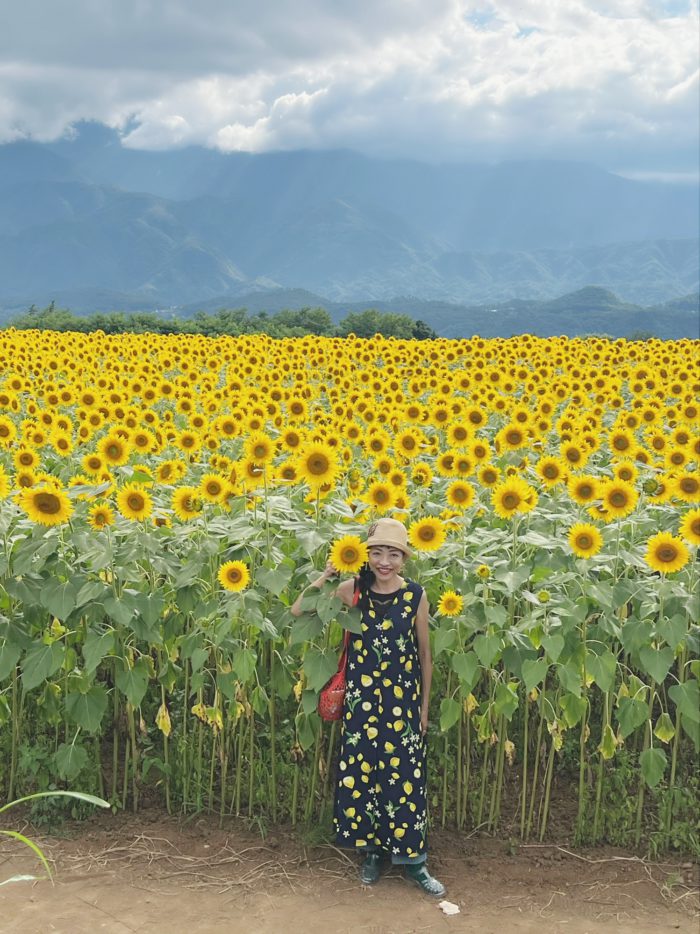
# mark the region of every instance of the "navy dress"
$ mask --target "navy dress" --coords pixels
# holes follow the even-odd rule
[[[334,812],[334,823],[338,845],[359,848],[378,848],[387,851],[397,863],[419,862],[426,857],[426,778],[425,743],[420,732],[421,676],[415,631],[415,618],[423,590],[417,583],[407,581],[393,594],[379,594],[370,590],[368,604],[361,617],[362,634],[351,638],[348,649],[346,698],[343,715]]]

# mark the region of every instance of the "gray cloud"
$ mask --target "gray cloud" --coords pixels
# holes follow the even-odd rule
[[[156,149],[194,143],[234,150],[347,147],[373,153],[435,159],[497,159],[545,156],[590,159],[623,171],[695,171],[698,133],[697,11],[685,0],[436,0],[324,0],[235,0],[208,0],[196,6],[185,0],[56,0],[53,5],[27,0],[4,17],[9,23],[0,40],[0,140],[28,136],[53,139],[77,119],[94,118],[119,127],[138,125],[124,136],[126,145]]]

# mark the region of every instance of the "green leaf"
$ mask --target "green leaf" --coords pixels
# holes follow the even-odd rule
[[[596,604],[601,608],[609,610],[613,608],[613,590],[610,584],[606,582],[590,582],[586,584],[586,593],[592,600]]]
[[[663,683],[669,671],[674,659],[674,650],[668,646],[661,649],[655,649],[651,646],[646,645],[640,649],[639,654],[642,669],[651,676],[657,684]]]
[[[614,685],[617,668],[617,660],[614,654],[610,650],[606,649],[599,655],[589,652],[586,656],[586,670],[591,675],[601,691],[606,692],[611,691]]]
[[[254,674],[257,661],[256,653],[251,648],[239,648],[233,652],[232,661],[232,667],[237,676],[242,683],[248,682]]]
[[[76,607],[81,607],[87,604],[97,602],[101,603],[107,595],[111,594],[112,590],[100,581],[86,581],[79,589],[76,596]]]
[[[59,775],[64,780],[71,781],[75,779],[86,765],[88,760],[88,755],[86,750],[81,745],[62,743],[56,752],[54,758]]]
[[[91,804],[105,808],[111,808],[110,803],[99,797],[85,793],[65,790],[54,790],[50,791],[37,792],[14,800],[0,807],[0,813],[1,813],[13,807],[32,800],[45,797],[68,797],[84,801]]]
[[[199,647],[193,649],[190,656],[191,672],[197,672],[205,663],[209,657],[210,651],[204,648]]]
[[[260,584],[263,588],[275,596],[279,596],[287,587],[291,579],[294,570],[291,565],[282,564],[275,568],[261,568],[256,571],[255,579],[256,584]]]
[[[309,647],[304,658],[303,667],[306,677],[307,684],[310,689],[318,692],[337,670],[338,658],[336,653],[324,652],[314,647]]]
[[[648,646],[652,637],[652,625],[646,620],[630,618],[626,620],[621,630],[622,642],[625,651],[630,654],[636,653],[644,646]]]
[[[319,617],[314,614],[313,616],[304,616],[296,618],[292,624],[291,630],[290,647],[306,642],[313,642],[323,631],[323,624]]]
[[[49,645],[40,644],[31,649],[25,658],[22,667],[22,681],[25,690],[31,690],[46,680],[60,668],[64,660],[65,654],[65,648],[62,642],[55,642]]]
[[[133,668],[128,668],[118,673],[115,680],[118,688],[127,698],[130,704],[134,707],[139,706],[146,692],[149,680],[149,670],[144,660],[140,658],[135,664]]]
[[[320,719],[316,713],[307,714],[299,713],[295,718],[295,723],[299,744],[304,751],[308,750],[313,744],[315,740],[316,733]]]
[[[164,607],[164,598],[162,593],[156,592],[149,594],[140,593],[133,598],[132,602],[136,607],[137,611],[146,624],[150,627],[156,626],[161,619]]]
[[[474,640],[474,649],[480,661],[485,668],[489,668],[496,659],[501,647],[501,637],[498,635],[488,635],[481,633]]]
[[[21,649],[17,646],[7,642],[0,648],[0,683],[8,678],[14,671],[17,663],[21,654]]]
[[[534,660],[528,659],[522,663],[522,676],[525,689],[528,693],[535,687],[542,683],[546,676],[549,667],[545,658],[539,658]]]
[[[65,704],[66,712],[73,722],[85,730],[92,733],[96,732],[100,725],[107,707],[108,697],[106,690],[100,685],[93,685],[87,693],[74,693],[66,695]]]
[[[41,603],[50,613],[61,621],[65,621],[76,606],[77,589],[71,581],[64,582],[51,578],[43,585],[41,591]]]
[[[684,718],[696,723],[700,723],[700,693],[697,680],[691,679],[683,683],[675,685],[669,688],[669,694]]]
[[[684,640],[688,631],[688,621],[689,617],[684,614],[678,613],[658,624],[656,628],[657,636],[665,641],[668,646],[675,650]]]
[[[124,627],[129,625],[134,614],[133,607],[125,602],[117,599],[113,594],[104,600],[105,611],[114,622],[120,626]]]
[[[340,598],[336,596],[332,591],[328,593],[321,593],[316,604],[316,612],[322,621],[327,624],[334,620],[337,616],[343,604]]]
[[[610,724],[606,723],[598,750],[604,760],[612,759],[615,754],[617,746],[615,735]]]
[[[461,706],[459,702],[452,698],[443,698],[440,707],[440,728],[443,733],[451,728],[458,720],[461,712]]]
[[[696,752],[700,752],[700,724],[686,717],[681,717],[681,724],[683,729],[693,742]]]
[[[474,652],[457,653],[452,656],[451,661],[452,668],[459,677],[463,691],[467,693],[471,692],[476,684],[480,675],[479,660]]]
[[[301,705],[303,713],[308,715],[316,711],[318,703],[318,693],[313,690],[303,690],[301,697]]]
[[[652,788],[656,786],[663,776],[666,766],[666,757],[665,753],[662,749],[655,747],[650,747],[642,752],[640,756],[640,764],[643,777],[648,786]]]
[[[561,654],[563,650],[565,642],[564,637],[558,634],[548,634],[542,636],[541,642],[547,653],[548,659],[552,662],[556,662]]]
[[[524,566],[515,570],[497,571],[494,575],[494,579],[503,583],[508,595],[516,593],[529,580],[530,574],[530,566]]]
[[[566,665],[557,664],[557,674],[563,689],[568,692],[576,696],[577,698],[581,696],[582,681],[582,677],[577,663],[573,661],[569,661]]]
[[[457,637],[457,633],[455,629],[446,627],[436,629],[433,636],[434,642],[434,656],[437,657],[444,651],[452,647]]]
[[[560,705],[564,719],[568,727],[571,728],[579,722],[585,713],[587,706],[587,702],[585,698],[577,696],[571,693],[568,693],[561,696],[560,701]]]
[[[647,705],[645,701],[630,697],[621,697],[616,715],[619,724],[622,737],[625,738],[632,733],[647,720]]]
[[[510,720],[518,706],[518,700],[517,689],[514,685],[510,684],[499,683],[496,688],[494,703],[494,710],[499,715],[504,715],[506,720]]]
[[[675,727],[668,713],[666,712],[662,712],[658,719],[654,728],[654,735],[664,743],[668,743],[675,735]]]
[[[85,669],[89,674],[93,674],[105,657],[113,651],[114,645],[114,633],[110,631],[103,633],[91,631],[88,635],[82,647],[82,653],[85,664]]]

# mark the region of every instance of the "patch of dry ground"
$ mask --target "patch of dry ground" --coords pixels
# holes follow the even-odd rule
[[[279,830],[262,841],[235,821],[220,829],[216,821],[201,817],[185,822],[148,813],[137,816],[101,817],[89,824],[73,826],[70,838],[33,836],[45,849],[55,870],[55,885],[46,880],[10,882],[0,886],[0,929],[3,934],[215,934],[242,932],[258,934],[346,934],[396,934],[458,932],[485,934],[666,934],[698,934],[697,867],[679,863],[651,864],[632,855],[604,850],[574,852],[563,846],[510,847],[505,842],[439,833],[432,834],[431,870],[447,885],[447,898],[460,907],[460,914],[447,918],[436,902],[405,881],[394,867],[373,888],[362,888],[357,881],[357,858],[331,846],[306,847],[298,838]],[[40,868],[27,849],[4,843],[0,853],[0,883],[17,874],[40,875]]]

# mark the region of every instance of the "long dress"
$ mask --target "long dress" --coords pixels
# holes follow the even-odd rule
[[[346,697],[342,723],[334,814],[334,825],[339,845],[361,848],[377,847],[389,852],[396,861],[413,861],[426,853],[426,791],[425,744],[420,732],[421,676],[414,623],[423,588],[407,580],[394,594],[369,593],[369,606],[361,615],[362,634],[350,640],[348,649]]]

